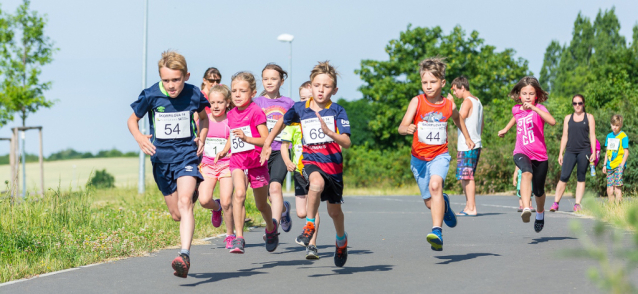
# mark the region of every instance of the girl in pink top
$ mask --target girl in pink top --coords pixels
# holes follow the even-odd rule
[[[522,172],[520,195],[524,207],[521,216],[524,223],[530,222],[531,210],[529,206],[533,186],[533,192],[536,197],[537,207],[536,217],[534,228],[536,232],[540,232],[544,226],[544,212],[545,194],[544,187],[548,169],[548,158],[544,135],[544,129],[545,123],[555,125],[555,120],[544,106],[540,104],[548,99],[547,93],[541,88],[537,79],[528,75],[517,83],[509,94],[518,104],[512,108],[513,117],[505,128],[497,133],[500,137],[504,136],[515,123],[517,127],[516,143],[513,156],[515,164]]]
[[[272,218],[272,212],[268,200],[269,175],[267,164],[260,164],[260,155],[264,141],[268,135],[268,130],[266,124],[266,116],[262,109],[251,100],[256,95],[256,82],[254,76],[248,72],[239,72],[232,76],[231,89],[232,102],[237,106],[228,112],[228,124],[230,128],[230,139],[227,143],[224,152],[231,150],[230,169],[235,190],[232,204],[235,228],[237,228],[236,239],[232,241],[231,253],[244,253],[245,242],[243,238],[244,216],[243,212],[246,195],[246,190],[249,182],[253,190],[256,207],[261,213],[263,218],[266,222],[266,248],[270,253],[277,248],[278,240],[277,221]]]
[[[206,109],[209,119],[209,127],[204,149],[204,153],[200,167],[200,171],[204,177],[204,181],[199,185],[199,201],[202,207],[212,210],[211,223],[216,227],[220,227],[222,220],[222,209],[223,211],[223,218],[226,224],[227,234],[225,241],[227,250],[231,248],[232,242],[235,238],[234,231],[234,223],[231,202],[233,190],[233,186],[229,167],[230,155],[223,152],[229,137],[230,131],[228,124],[226,113],[232,104],[230,89],[224,85],[214,85],[210,90],[207,96],[212,107]],[[213,200],[213,192],[218,181],[220,183],[220,200]]]

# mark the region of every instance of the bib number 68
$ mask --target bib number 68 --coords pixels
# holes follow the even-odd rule
[[[317,139],[324,139],[326,136],[322,128],[316,129],[314,128],[310,130],[309,134],[310,138],[314,140]]]

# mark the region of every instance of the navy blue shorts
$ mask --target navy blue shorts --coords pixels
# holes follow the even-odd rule
[[[182,162],[172,163],[157,163],[153,162],[153,175],[159,189],[165,197],[177,191],[177,179],[184,176],[191,176],[196,178],[198,182],[203,181],[203,177],[200,172],[198,166],[200,161],[198,157],[193,157]]]

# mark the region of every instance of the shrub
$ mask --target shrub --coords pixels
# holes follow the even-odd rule
[[[97,189],[103,189],[114,188],[115,186],[114,184],[115,180],[113,176],[114,175],[109,174],[105,169],[101,170],[98,170],[91,178],[87,184],[87,187],[93,187]]]

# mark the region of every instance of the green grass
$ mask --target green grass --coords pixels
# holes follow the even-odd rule
[[[167,209],[161,194],[155,186],[148,186],[148,192],[138,196],[136,188],[118,188],[96,191],[84,190],[64,192],[49,190],[43,198],[33,196],[18,204],[12,204],[7,197],[0,200],[0,283],[54,271],[131,256],[141,256],[156,250],[179,245],[179,223],[173,221]],[[196,223],[194,239],[199,239],[222,233],[226,227],[214,228],[210,223],[210,212],[196,204],[194,212]],[[249,192],[246,203],[247,218],[254,220],[248,226],[262,224],[262,219],[254,204],[254,199]]]
[[[585,215],[591,216],[597,219],[615,226],[626,230],[637,231],[638,229],[638,200],[635,195],[623,195],[623,201],[619,203],[610,202],[605,198],[598,199],[587,197],[583,204],[583,209],[581,213]]]

